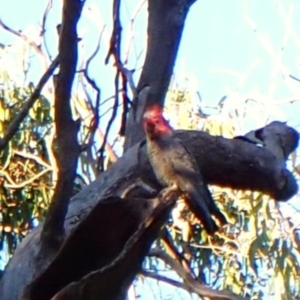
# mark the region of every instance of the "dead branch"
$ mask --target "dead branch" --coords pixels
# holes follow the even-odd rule
[[[47,55],[50,60],[51,60],[51,57],[50,52],[48,48],[45,36],[46,30],[46,24],[49,13],[52,8],[53,4],[53,0],[48,0],[48,2],[45,9],[43,14],[41,27],[40,34],[40,35],[43,39],[44,44]]]
[[[224,291],[217,291],[210,288],[205,285],[200,283],[197,279],[193,278],[191,274],[184,269],[180,264],[180,263],[175,260],[163,251],[159,249],[154,249],[150,251],[150,255],[161,259],[173,269],[183,280],[185,284],[189,287],[191,291],[197,294],[202,297],[208,297],[212,299],[217,299],[240,300],[244,300],[248,299],[234,294],[228,291],[222,290]]]
[[[29,98],[24,104],[18,115],[15,118],[9,125],[7,130],[4,136],[0,141],[0,151],[2,151],[7,145],[11,139],[18,130],[21,123],[24,120],[28,113],[30,109],[39,97],[44,86],[50,78],[57,67],[58,67],[59,63],[59,59],[60,58],[56,57],[42,77],[33,92]]]
[[[147,271],[145,270],[143,270],[139,273],[142,275],[149,278],[162,282],[164,282],[171,285],[176,287],[179,288],[183,289],[190,293],[191,291],[191,289],[184,283],[182,283],[173,279],[169,278],[165,276],[160,275],[156,273]]]
[[[180,253],[174,244],[174,243],[170,235],[170,234],[166,228],[164,228],[161,233],[161,237],[164,248],[166,252],[171,258],[176,260],[176,261],[180,262],[180,264],[185,270],[191,274],[193,274],[193,271],[191,267],[190,266],[189,262],[185,257],[185,256]]]
[[[120,17],[120,13],[121,1],[119,0],[113,0],[113,31],[111,36],[109,49],[105,60],[105,64],[108,64],[111,55],[114,59],[117,66],[119,61],[121,64],[121,45],[122,29]],[[112,112],[111,116],[107,124],[102,144],[98,152],[100,153],[98,161],[98,169],[103,172],[104,168],[104,155],[105,145],[112,125],[116,117],[119,104],[119,89],[120,75],[121,75],[120,71],[117,67],[114,81],[115,89],[115,100],[113,105]]]
[[[37,53],[40,58],[45,70],[46,70],[48,65],[47,60],[45,55],[41,49],[41,45],[37,43],[28,37],[20,30],[18,31],[12,28],[7,25],[0,19],[0,26],[5,30],[20,38],[31,47],[32,47],[35,52]]]
[[[120,240],[118,243],[118,249],[109,249],[105,244],[97,242],[92,247],[92,252],[96,251],[104,258],[104,253],[109,251],[112,262],[98,269],[99,263],[91,267],[95,270],[80,279],[79,274],[77,274],[78,281],[66,285],[70,272],[66,270],[65,274],[61,274],[61,282],[57,282],[55,288],[59,291],[51,300],[68,299],[80,300],[93,299],[120,299],[120,294],[125,295],[132,281],[139,270],[143,259],[142,257],[147,254],[152,243],[155,239],[161,227],[164,223],[169,210],[175,203],[176,198],[178,197],[177,193],[168,193],[168,190],[164,190],[157,198],[145,200],[141,199],[132,199],[136,205],[136,210],[132,212],[128,203],[129,199],[109,199],[108,203],[102,202],[97,211],[98,218],[102,226],[96,227],[101,230],[96,232],[97,236],[101,231],[105,231],[105,235],[111,239],[116,235],[116,232],[120,232],[119,238],[125,234],[127,241],[124,245]],[[62,247],[55,262],[49,268],[31,287],[30,300],[48,300],[54,291],[53,287],[49,286],[49,275],[57,273],[52,270],[59,267],[59,260],[65,261],[67,257],[74,261],[74,256],[67,255],[68,251],[72,251],[67,244],[67,248]],[[124,220],[125,215],[130,225],[135,227],[135,232],[131,237],[127,232],[123,232],[121,228]],[[105,225],[107,221],[113,223],[112,231],[108,232]],[[82,244],[82,251],[87,254],[86,248],[91,242],[87,244]],[[89,218],[85,221],[83,226],[87,226]],[[45,289],[49,291],[45,298]],[[87,241],[92,239],[90,234]],[[116,205],[112,206],[114,200]],[[118,285],[118,289],[114,288]],[[84,293],[80,292],[84,289]],[[98,247],[102,248],[97,250]]]
[[[23,187],[27,186],[36,180],[41,177],[48,172],[53,171],[52,167],[45,169],[31,177],[31,178],[19,183],[14,182],[7,172],[0,170],[0,175],[5,177],[9,182],[4,184],[4,187],[14,189],[25,188]]]
[[[165,95],[167,91],[173,70],[184,25],[185,20],[188,12],[195,0],[178,0],[170,1],[148,0],[148,24],[147,37],[148,35],[146,57],[142,72],[137,87],[137,96],[145,86],[149,86],[150,90],[143,105],[138,96],[134,98],[130,111],[126,126],[126,138],[124,148],[125,151],[141,140],[144,135],[141,124],[141,115],[138,111],[144,112],[145,106],[155,103],[162,105],[164,104]]]
[[[59,46],[60,70],[55,81],[55,115],[56,137],[56,157],[58,168],[58,180],[45,222],[42,234],[42,243],[54,246],[59,244],[64,232],[64,221],[68,206],[69,200],[72,194],[74,181],[76,174],[77,160],[80,153],[80,146],[78,145],[77,136],[79,128],[79,124],[73,120],[70,102],[72,86],[76,70],[78,53],[77,45],[78,41],[76,28],[84,2],[80,0],[64,0],[62,27]]]

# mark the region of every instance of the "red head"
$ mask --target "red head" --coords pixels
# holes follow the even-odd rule
[[[155,104],[153,106],[147,107],[144,113],[143,118],[143,126],[145,131],[148,136],[152,137],[165,135],[169,135],[173,133],[173,129],[172,128],[164,117],[162,112],[162,108],[159,105]]]

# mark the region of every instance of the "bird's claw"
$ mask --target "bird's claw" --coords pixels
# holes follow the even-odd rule
[[[169,201],[176,196],[177,197],[179,197],[179,191],[177,185],[172,185],[172,186],[165,188],[161,191],[159,197],[163,200],[168,202]]]

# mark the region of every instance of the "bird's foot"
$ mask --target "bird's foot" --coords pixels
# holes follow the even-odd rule
[[[178,198],[180,194],[180,192],[176,184],[166,188],[161,191],[159,196],[163,201],[167,201],[167,202],[174,198],[174,197]]]

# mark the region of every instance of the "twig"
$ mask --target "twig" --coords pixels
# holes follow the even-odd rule
[[[248,256],[239,251],[232,250],[230,249],[226,249],[225,245],[221,247],[222,246],[206,245],[192,244],[189,246],[202,249],[207,249],[216,250],[216,251],[214,251],[217,256],[222,255],[225,253],[228,254],[233,255],[242,256],[246,258]],[[216,252],[217,251],[220,251],[220,253]]]
[[[32,47],[33,47],[36,52],[42,55],[43,55],[42,50],[41,52],[40,46],[35,43],[35,42],[31,40],[25,35],[20,31],[17,31],[7,25],[0,19],[0,26],[7,31],[21,38],[26,42]]]
[[[0,141],[0,151],[1,151],[6,147],[8,143],[17,131],[18,130],[21,123],[25,118],[27,115],[30,109],[39,97],[44,86],[52,75],[54,71],[57,67],[59,64],[59,59],[60,58],[56,57],[42,77],[37,85],[35,89],[29,98],[24,104],[22,108],[18,114],[15,118],[9,125],[4,136]]]
[[[100,116],[99,115],[99,108],[103,103],[100,104],[100,95],[101,91],[99,87],[96,83],[94,79],[91,78],[88,72],[90,63],[96,55],[100,49],[100,44],[103,32],[104,32],[105,26],[103,26],[95,51],[92,54],[87,60],[86,65],[82,72],[83,72],[84,77],[89,84],[96,92],[96,101],[93,110],[94,115],[93,120],[91,123],[92,124],[90,132],[89,131],[90,136],[87,145],[92,145],[96,132],[100,138],[100,143],[103,143],[104,139],[104,135],[99,127]],[[111,146],[106,141],[105,146],[105,150],[107,151],[111,161],[116,162],[118,158]],[[87,98],[90,106],[93,107],[93,104],[90,97],[88,92],[83,83],[82,84],[83,88]]]
[[[35,175],[29,179],[24,181],[21,183],[15,183],[12,179],[7,173],[7,172],[0,171],[0,174],[5,176],[10,183],[11,184],[4,184],[5,187],[13,189],[17,189],[22,188],[30,184],[40,177],[47,173],[48,172],[52,171],[52,168],[48,168]]]
[[[45,162],[44,162],[42,158],[30,153],[27,153],[23,151],[24,152],[14,150],[13,153],[13,154],[24,157],[30,159],[34,160],[39,164],[47,168],[52,169],[53,169],[53,167]]]
[[[147,271],[145,270],[143,270],[139,273],[142,275],[149,278],[154,279],[158,281],[164,282],[176,287],[179,288],[186,290],[187,292],[191,292],[191,289],[185,284],[177,281],[173,279],[169,278],[165,276],[160,275],[156,273]]]
[[[90,137],[88,144],[92,144],[91,143],[94,139],[95,134],[97,127],[98,129],[100,119],[99,116],[100,98],[101,94],[101,90],[97,84],[96,84],[95,80],[91,78],[88,71],[89,69],[90,64],[94,57],[96,56],[100,49],[100,44],[103,32],[104,32],[105,27],[103,27],[102,31],[101,31],[99,39],[95,50],[87,60],[85,69],[83,70],[83,74],[86,80],[93,89],[95,90],[96,94],[96,99],[95,104],[93,110],[94,116],[91,128]],[[91,107],[93,107],[93,105],[91,101],[90,102]],[[86,94],[88,95],[86,89],[84,89]],[[88,99],[90,98],[89,96]]]
[[[162,241],[166,250],[166,251],[172,258],[177,260],[178,262],[179,260],[181,264],[186,271],[194,275],[193,272],[193,271],[190,267],[189,262],[178,250],[174,244],[169,232],[165,227],[162,231]]]
[[[111,162],[116,162],[118,159],[118,157],[112,147],[107,141],[105,144],[105,149],[108,153],[109,159],[110,157]],[[100,142],[103,142],[104,141],[104,137],[103,133],[100,128],[97,128],[97,134]]]
[[[114,23],[113,30],[110,43],[110,47],[105,61],[106,65],[108,63],[111,56],[113,56],[115,60],[116,66],[120,62],[121,64],[121,32],[122,30],[120,18],[120,10],[121,0],[114,0],[113,5],[113,17]],[[111,127],[117,115],[117,111],[119,104],[119,79],[121,72],[117,66],[117,71],[115,77],[115,99],[113,107],[113,111],[111,116],[108,122],[106,130],[104,136],[103,142],[99,150],[100,156],[98,160],[98,167],[102,172],[104,167],[103,161],[104,163],[104,156],[105,144],[107,140]]]
[[[45,29],[46,25],[46,21],[50,10],[51,10],[53,3],[53,1],[52,0],[48,0],[48,2],[45,10],[43,14],[42,21],[41,30],[40,35],[43,36],[46,31]]]
[[[94,57],[96,56],[100,49],[100,44],[103,32],[104,32],[105,26],[103,26],[95,49],[91,55],[87,60],[85,64],[81,71],[83,76],[79,76],[79,81],[85,94],[86,98],[86,104],[88,107],[89,114],[87,118],[84,118],[85,123],[88,123],[87,126],[89,129],[87,133],[83,139],[83,144],[82,151],[86,151],[87,159],[91,162],[95,161],[91,148],[95,140],[95,134],[97,129],[99,125],[100,118],[99,113],[101,94],[101,90],[94,79],[89,75],[89,66]],[[85,83],[84,78],[96,93],[96,100],[94,105]],[[91,163],[90,166],[95,177],[97,176],[97,168],[94,163]],[[78,113],[82,115],[82,109],[78,109]],[[87,171],[86,174],[90,174]]]
[[[45,56],[41,49],[41,46],[29,38],[23,33],[12,28],[7,25],[0,19],[0,26],[5,30],[13,34],[22,39],[30,46],[35,50],[38,55],[42,58],[45,69],[47,68],[47,61]]]
[[[132,16],[130,20],[130,37],[128,45],[126,48],[125,53],[125,59],[124,64],[127,64],[129,57],[131,46],[133,42],[134,38],[134,23],[138,15],[147,1],[145,0],[141,0],[137,5],[133,11]],[[136,58],[135,56],[136,64],[138,60],[138,57],[136,53],[135,53]],[[135,51],[136,52],[136,49],[134,49]]]
[[[251,18],[248,12],[248,8],[245,4],[244,9],[243,18],[249,25],[256,34],[259,42],[260,42],[263,48],[270,57],[272,64],[273,69],[276,73],[280,71],[284,76],[288,76],[290,74],[290,70],[288,68],[282,61],[282,51],[276,53],[276,49],[275,49],[267,35],[260,31],[255,23]],[[293,91],[298,94],[299,91],[288,81],[287,80],[283,82]],[[276,87],[272,86],[271,88],[273,89]]]
[[[48,16],[49,13],[52,8],[53,4],[53,0],[48,0],[48,1],[47,5],[43,14],[42,21],[40,36],[43,38],[45,49],[47,53],[49,59],[51,59],[50,51],[49,50],[46,41],[45,37],[46,27],[46,23]]]
[[[192,291],[200,296],[205,297],[209,297],[213,299],[218,299],[239,300],[243,300],[248,299],[241,296],[236,295],[228,291],[222,290],[224,291],[217,291],[210,288],[198,282],[197,279],[193,278],[191,274],[186,271],[180,264],[180,263],[175,260],[164,252],[159,249],[154,249],[150,251],[150,255],[161,259],[167,264],[182,278],[184,282]]]
[[[299,82],[300,82],[300,79],[299,79],[296,77],[292,75],[289,75],[289,77]]]
[[[121,36],[121,32],[122,28],[120,20],[120,9],[121,1],[119,0],[114,0],[113,5],[113,18],[114,22],[113,31],[111,37],[109,50],[107,55],[105,59],[105,64],[108,64],[110,57],[113,56],[116,60],[120,59],[120,55]]]

